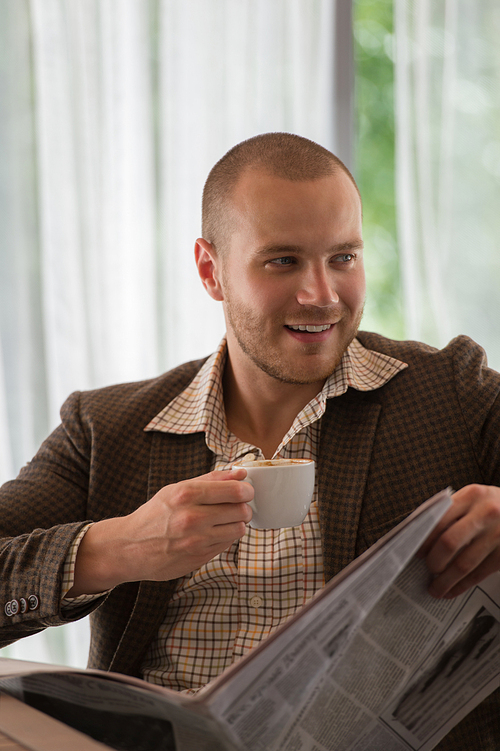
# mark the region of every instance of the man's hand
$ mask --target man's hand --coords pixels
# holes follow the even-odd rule
[[[128,516],[97,522],[88,530],[79,547],[75,567],[74,587],[67,593],[70,597],[101,592],[128,581],[152,580],[164,581],[180,577],[202,566],[245,534],[245,527],[253,515],[248,503],[253,497],[254,491],[249,483],[241,482],[247,474],[245,469],[212,472],[194,479],[163,487],[155,496]]]
[[[428,590],[433,596],[451,598],[463,593],[471,586],[480,582],[490,574],[500,569],[500,488],[495,486],[469,485],[453,494],[453,503],[420,550],[418,555],[425,559],[429,570],[435,576]]]

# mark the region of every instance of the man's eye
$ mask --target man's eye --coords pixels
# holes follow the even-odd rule
[[[351,262],[356,258],[355,254],[349,253],[347,254],[343,254],[339,256],[336,257],[335,260],[345,264]]]
[[[282,257],[274,259],[268,262],[273,265],[282,266],[288,266],[293,264],[294,260],[292,257]]]

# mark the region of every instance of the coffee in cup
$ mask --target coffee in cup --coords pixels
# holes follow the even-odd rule
[[[314,492],[315,472],[315,464],[313,460],[301,459],[287,459],[280,458],[249,461],[244,459],[234,464],[232,468],[245,468],[248,474],[244,480],[249,482],[253,485],[255,493],[254,498],[249,504],[253,511],[253,516],[249,526],[258,529],[272,529],[297,526],[301,524],[307,515]]]

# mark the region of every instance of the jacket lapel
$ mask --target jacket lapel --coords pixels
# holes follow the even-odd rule
[[[137,595],[127,624],[109,667],[110,670],[138,675],[146,651],[157,632],[165,617],[169,600],[176,589],[177,580],[165,582],[144,581],[137,585]],[[150,498],[164,486],[207,473],[211,470],[212,455],[206,446],[204,433],[199,433],[187,436],[153,432],[148,487],[148,498]]]
[[[363,498],[380,409],[373,392],[363,393],[350,389],[342,396],[328,400],[327,409],[322,421],[318,466],[319,484],[319,508],[325,575],[326,582],[355,558],[356,541]]]

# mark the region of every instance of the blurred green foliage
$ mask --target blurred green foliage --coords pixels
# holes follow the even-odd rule
[[[355,141],[355,175],[363,199],[364,217],[365,261],[367,277],[367,302],[362,327],[395,338],[404,338],[404,325],[396,226],[395,195],[394,72],[393,0],[354,0],[355,80],[355,99],[357,131]]]

